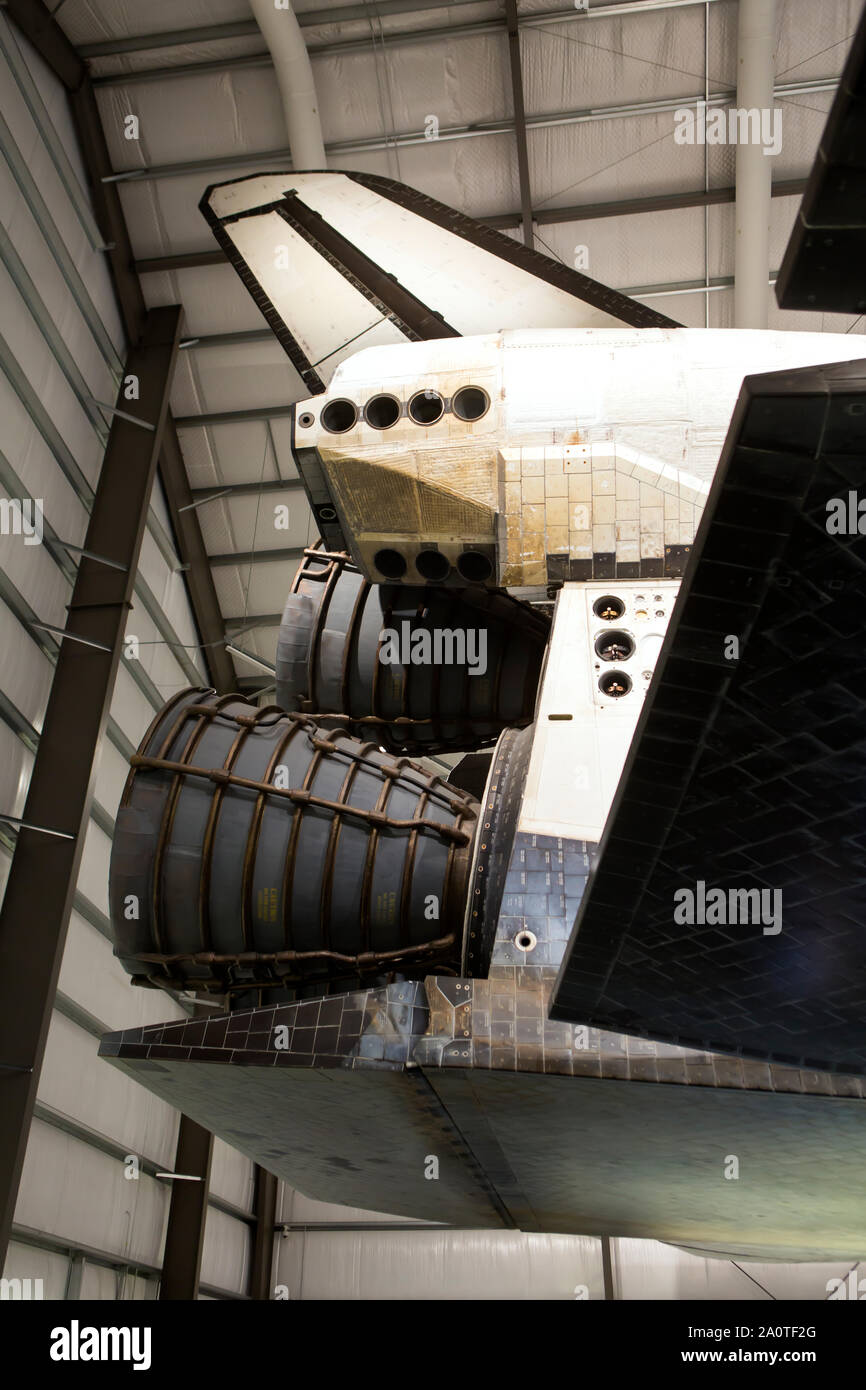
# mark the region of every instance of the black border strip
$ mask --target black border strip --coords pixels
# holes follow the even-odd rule
[[[278,209],[276,204],[263,205],[239,216],[220,220],[208,205],[212,192],[221,185],[210,185],[200,202],[199,208],[231,265],[252,297],[269,326],[312,395],[323,394],[328,388],[322,379],[241,255],[225,228],[231,222]],[[261,175],[250,176],[258,179]]]
[[[413,342],[463,335],[444,320],[443,316],[426,305],[334,228],[327,220],[310,208],[294,193],[285,193],[282,205],[276,207],[277,214],[287,222],[297,234],[303,237],[323,259],[335,269],[361,294],[371,302]]]
[[[353,181],[395,203],[562,291],[634,327],[677,328],[682,324],[593,279],[517,242],[503,233],[459,212],[408,186],[383,176],[343,171]]]

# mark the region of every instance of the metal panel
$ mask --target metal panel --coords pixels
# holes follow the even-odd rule
[[[69,92],[71,110],[87,174],[89,189],[97,221],[105,240],[107,258],[129,343],[137,342],[146,308],[134,267],[134,256],[115,183],[103,181],[112,170],[95,96],[83,62],[41,0],[11,0],[6,9]],[[165,447],[160,463],[160,475],[182,561],[189,566],[186,578],[191,604],[204,648],[211,679],[217,688],[228,691],[234,684],[234,666],[222,646],[223,631],[216,596],[195,511],[180,511],[191,499],[177,437],[169,415],[164,437]]]
[[[228,690],[234,686],[234,667],[222,644],[225,635],[196,511],[185,509],[192,500],[176,429],[169,413],[159,463],[161,479],[180,558],[186,567],[184,575],[209,674],[217,689]],[[115,183],[103,181],[112,169],[93,89],[86,80],[69,96],[96,213],[110,248],[108,258],[118,301],[127,332],[132,341],[145,306],[140,284],[133,268],[133,250]]]
[[[523,79],[520,54],[519,21],[516,0],[504,0],[508,39],[509,60],[514,116],[514,123],[521,204],[521,215],[523,242],[525,246],[532,248],[534,244],[532,221],[532,206],[526,128],[526,114],[524,102]]]
[[[268,1300],[271,1296],[271,1276],[273,1261],[278,1180],[274,1175],[257,1165],[255,1169],[256,1180],[255,1193],[256,1222],[248,1291],[251,1298],[258,1300]]]
[[[86,549],[116,561],[124,568],[110,568],[84,556],[78,571],[66,629],[90,643],[65,639],[60,653],[24,811],[24,820],[62,832],[66,839],[23,828],[19,834],[0,918],[0,1060],[5,1068],[6,1117],[0,1144],[0,1248],[5,1249],[15,1202],[50,1015],[87,824],[95,756],[106,724],[168,403],[168,392],[179,339],[180,309],[157,309],[148,314],[141,342],[130,354],[126,371],[140,377],[140,415],[154,427],[147,430],[115,416],[87,531]]]
[[[198,1294],[207,1205],[208,1187],[214,1135],[183,1114],[180,1123],[174,1173],[184,1175],[174,1180],[166,1235],[159,1300],[194,1300]]]
[[[731,186],[704,190],[648,195],[637,198],[573,205],[551,209],[530,209],[530,220],[540,225],[554,225],[612,217],[733,203],[736,190]],[[135,262],[136,273],[140,274],[205,267],[229,263],[224,250],[214,250],[147,258]],[[499,230],[522,226],[523,210],[477,217],[478,222]],[[246,334],[213,335],[196,340],[196,346],[210,346],[230,339],[243,341],[270,340],[271,334],[262,330],[252,330]],[[778,181],[771,188],[771,197],[787,197],[803,194],[808,181],[803,178]]]

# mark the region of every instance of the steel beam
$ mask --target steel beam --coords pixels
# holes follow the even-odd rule
[[[179,555],[186,566],[185,579],[211,682],[220,692],[229,692],[235,689],[235,674],[233,662],[225,650],[225,628],[210,568],[210,564],[196,509],[191,506],[194,500],[186,471],[176,427],[173,421],[166,434],[161,457],[161,477],[177,541]]]
[[[735,200],[735,187],[724,187],[665,194],[654,194],[631,199],[572,205],[550,209],[534,209],[532,213],[533,221],[540,226],[661,212],[731,203]],[[772,197],[801,196],[808,181],[804,178],[778,181],[772,187]],[[497,229],[504,229],[519,226],[520,214],[516,212],[482,217],[477,220]]]
[[[192,489],[192,497],[195,501],[203,503],[210,496],[221,495],[229,500],[244,496],[261,496],[303,489],[303,484],[300,479],[278,480],[230,484],[215,483],[212,487]]]
[[[94,86],[127,85],[144,81],[155,81],[206,73],[256,67],[273,68],[271,53],[263,49],[245,54],[236,54],[186,63],[102,74],[93,78]],[[546,24],[615,16],[679,8],[696,4],[713,3],[713,0],[637,0],[637,3],[618,4],[614,6],[593,6],[592,10],[580,11],[574,9],[519,13],[518,22],[521,29],[540,28]],[[385,31],[384,42],[390,50],[399,46],[434,43],[444,38],[455,39],[502,34],[499,18],[493,18],[434,27]],[[356,38],[308,44],[309,57],[341,57],[349,54],[381,49],[382,39],[377,32]],[[297,15],[302,28],[308,21],[308,15]]]
[[[80,46],[79,52],[86,58],[98,58],[165,48],[258,36],[260,31],[254,21],[237,21],[220,24],[108,39]],[[519,16],[520,27],[540,27],[546,24],[614,17],[619,18],[624,14],[683,8],[690,5],[710,3],[714,0],[628,0],[623,4],[597,5],[586,11],[577,11],[574,5],[530,12]],[[382,15],[398,15],[442,8],[442,0],[381,0],[374,4],[343,5],[327,10],[314,10],[296,15],[301,28],[309,28],[372,18]],[[462,24],[455,22],[422,31],[384,31],[382,36],[386,44],[423,40],[428,42],[438,37],[456,37],[500,30],[496,20]],[[343,51],[350,46],[368,48],[381,43],[380,36],[310,46],[311,55]],[[455,8],[474,0],[451,0],[451,9]],[[224,60],[228,65],[245,59],[247,54]],[[139,73],[119,74],[120,79],[136,78]]]
[[[135,268],[131,243],[116,185],[103,181],[112,173],[109,154],[94,92],[84,63],[42,0],[6,0],[7,12],[66,88],[96,219],[106,245],[106,254],[120,312],[129,344],[137,343],[147,310]],[[181,508],[191,500],[180,448],[169,412],[164,431],[165,448],[159,462],[159,473],[184,573],[184,580],[211,682],[220,690],[230,690],[234,684],[234,666],[222,645],[223,632],[218,603],[195,510],[181,514]]]
[[[261,627],[275,626],[279,627],[282,621],[282,613],[267,613],[243,616],[243,615],[227,617],[225,621],[228,629],[236,628],[251,629]]]
[[[290,417],[295,409],[292,403],[227,412],[208,412],[197,415],[177,417],[174,423],[178,429],[232,423],[264,421],[274,418]]]
[[[271,1298],[271,1289],[278,1182],[276,1177],[257,1165],[255,1169],[255,1194],[254,1199],[255,1225],[248,1291],[251,1299],[265,1302]]]
[[[32,44],[68,91],[76,90],[86,78],[86,68],[81,56],[77,53],[45,5],[28,0],[5,0],[5,7],[8,15]]]
[[[538,225],[554,225],[616,217],[703,207],[735,202],[735,187],[723,187],[567,206],[550,209],[531,209],[531,219]],[[204,266],[229,265],[228,258],[220,248],[183,255],[148,258],[134,263],[139,274],[190,269]],[[196,347],[227,346],[256,341],[274,341],[270,328],[231,333],[205,335],[193,340]],[[494,229],[503,230],[522,226],[522,211],[478,217],[476,220]],[[807,177],[778,181],[771,188],[772,198],[802,196],[807,184]]]
[[[260,30],[254,19],[122,37],[81,45],[79,52],[88,58],[100,57],[244,37],[259,36]],[[441,0],[378,0],[373,4],[342,5],[326,9],[310,11],[296,16],[301,27],[365,20],[384,15],[410,13],[441,8]],[[450,0],[452,6],[473,3],[473,0]]]
[[[602,1236],[600,1240],[601,1248],[604,1296],[605,1301],[611,1301],[616,1299],[613,1265],[612,1243],[610,1236]]]
[[[79,1256],[90,1264],[154,1281],[160,1277],[160,1269],[146,1262],[135,1261],[127,1257],[72,1241],[63,1237],[16,1224],[13,1228],[12,1240],[29,1248],[48,1251],[72,1258]],[[245,1301],[247,1296],[214,1286],[202,1283],[198,1286],[201,1293],[211,1298],[230,1301]]]
[[[520,197],[523,245],[534,248],[531,193],[526,126],[526,116],[524,98],[517,5],[516,0],[505,0],[505,10],[509,55],[509,65],[511,82]]]
[[[417,1220],[389,1222],[384,1220],[379,1222],[277,1222],[275,1229],[281,1233],[293,1234],[297,1233],[310,1234],[353,1233],[404,1233],[461,1231],[466,1229],[446,1223],[427,1223]]]
[[[216,249],[193,253],[177,254],[143,259],[135,261],[134,266],[137,275],[200,268],[227,263],[227,257],[220,247]]]
[[[275,685],[273,681],[269,682],[264,682],[261,678],[253,677],[239,677],[237,683],[237,689],[240,693],[255,696],[265,693],[269,693],[275,691]]]
[[[220,171],[245,170],[260,172],[267,165],[279,165],[287,172],[291,166],[291,153],[284,147],[277,150],[254,150],[249,154],[224,154],[201,160],[182,160],[172,164],[156,164],[112,172],[109,176],[114,182],[147,183],[160,178],[186,178],[190,174],[213,174]],[[572,111],[555,111],[542,115],[527,115],[527,128],[535,131],[557,125],[581,125],[639,115],[657,115],[706,102],[702,92],[697,95],[665,97],[647,101],[630,101],[612,106],[582,107]],[[394,135],[374,135],[352,140],[338,140],[324,147],[330,164],[344,154],[362,154],[432,143],[422,131],[404,131]],[[514,120],[475,121],[468,125],[440,126],[438,140],[473,140],[486,135],[510,135],[514,130]],[[810,78],[803,82],[779,82],[773,97],[805,96],[838,90],[838,78]],[[729,88],[721,92],[711,92],[705,106],[728,106],[735,101],[735,91]]]
[[[253,174],[274,165],[290,171],[291,161],[289,149],[284,148],[133,168],[115,172],[109,176],[116,182],[147,182],[159,179],[246,169]],[[540,129],[589,123],[613,119],[662,114],[705,103],[704,93],[561,111],[526,117],[526,129]],[[399,148],[432,144],[421,129],[385,136],[372,136],[334,142],[326,146],[329,163],[334,164],[342,155],[375,152]],[[476,138],[514,133],[513,119],[504,118],[439,128],[438,142]],[[837,91],[838,77],[778,84],[774,97],[783,100],[787,97]],[[737,99],[732,88],[709,94],[707,107],[730,106]]]
[[[675,295],[713,292],[734,287],[734,275],[726,276],[710,277],[709,281],[704,278],[661,283],[630,287],[627,292],[633,297],[642,299]],[[771,272],[768,278],[768,285],[775,284],[776,272]]]
[[[373,261],[356,245],[313,209],[309,208],[294,192],[286,192],[277,210],[279,216],[311,245],[352,285],[364,287],[375,307],[379,307],[405,336],[426,340],[462,336],[437,313],[399,282],[397,278]]]
[[[233,565],[246,565],[265,562],[281,562],[298,561],[303,557],[305,552],[303,548],[275,548],[249,551],[222,553],[209,556],[209,561],[212,566],[223,567]]]
[[[156,428],[148,432],[120,417],[114,418],[87,529],[85,548],[114,560],[124,568],[114,569],[83,556],[78,569],[65,630],[99,645],[62,641],[22,819],[72,835],[71,840],[20,829],[0,916],[0,1058],[4,1121],[0,1134],[0,1261],[8,1241],[91,803],[94,761],[106,726],[164,426],[180,333],[181,310],[176,306],[153,310],[147,315],[141,339],[126,361],[126,374],[136,374],[140,384],[139,412]]]
[[[189,485],[175,424],[169,414],[159,464],[159,472],[192,613],[211,683],[220,691],[230,691],[234,684],[234,666],[223,645],[224,632],[219,605],[206,557],[206,549],[195,510],[183,510],[192,500]],[[116,185],[102,181],[111,168],[106,141],[92,87],[86,80],[69,96],[98,222],[112,248],[107,255],[118,303],[128,336],[133,334],[146,305],[134,267],[132,247]]]
[[[196,347],[206,348],[213,347],[235,346],[255,342],[276,342],[273,332],[269,327],[260,329],[203,335],[191,340]],[[226,258],[225,263],[229,264]]]
[[[174,1180],[163,1257],[159,1297],[163,1301],[194,1301],[198,1295],[213,1145],[213,1134],[182,1113],[180,1121],[174,1171],[193,1180]]]

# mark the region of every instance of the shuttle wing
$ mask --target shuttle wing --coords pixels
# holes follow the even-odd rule
[[[866,11],[853,40],[778,277],[776,295],[781,308],[862,314],[866,307]]]
[[[311,393],[323,393],[338,362],[360,348],[387,343],[489,333],[511,328],[674,327],[678,324],[640,303],[400,183],[370,174],[331,172],[285,173],[254,176],[209,188],[201,202],[202,213]]]
[[[551,1016],[712,1052],[728,1052],[817,1070],[866,1071],[866,876],[862,809],[866,800],[866,736],[861,711],[866,631],[866,537],[859,528],[858,496],[866,483],[866,360],[746,377],[678,597],[557,983]]]

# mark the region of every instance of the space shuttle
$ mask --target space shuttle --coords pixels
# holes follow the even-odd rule
[[[309,1196],[452,1226],[656,1238],[705,1255],[787,1260],[862,1258],[866,1252],[862,1181],[866,1150],[866,738],[866,538],[856,525],[858,487],[866,497],[866,364],[850,334],[689,329],[397,182],[357,172],[265,173],[207,189],[200,209],[305,385],[292,417],[293,456],[320,534],[287,586],[272,705],[200,688],[180,692],[160,712],[133,758],[117,821],[109,884],[116,953],[136,984],[222,999],[226,1012],[106,1035],[100,1055]],[[862,143],[866,29],[860,25],[776,290],[782,306],[859,313],[865,305]]]

